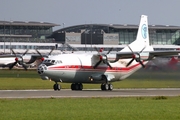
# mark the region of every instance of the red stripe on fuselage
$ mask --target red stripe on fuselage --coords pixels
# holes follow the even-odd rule
[[[126,71],[126,72],[131,70],[139,66],[141,64],[137,64],[133,65],[129,67],[113,67],[112,69],[109,67],[98,67],[95,69],[94,70],[93,66],[85,66],[71,65],[67,65],[52,67],[48,67],[49,70],[75,70],[90,71],[102,71],[111,72],[115,72]]]

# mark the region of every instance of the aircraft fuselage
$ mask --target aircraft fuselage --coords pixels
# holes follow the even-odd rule
[[[38,72],[42,78],[43,79],[49,79],[58,82],[77,83],[101,83],[105,81],[101,80],[102,75],[105,75],[109,77],[109,81],[113,82],[114,81],[118,81],[123,79],[127,77],[132,73],[141,68],[141,65],[138,63],[135,64],[130,67],[125,67],[125,66],[128,61],[128,60],[123,59],[113,63],[110,63],[112,67],[112,69],[108,66],[105,64],[100,64],[97,68],[93,68],[94,65],[97,61],[98,63],[98,58],[96,59],[93,58],[91,54],[64,54],[56,56],[55,56],[50,59],[46,59],[38,68]],[[94,80],[90,79],[90,77],[94,77],[95,78]]]

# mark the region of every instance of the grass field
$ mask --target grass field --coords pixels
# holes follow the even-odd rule
[[[40,99],[0,99],[0,120],[24,120],[22,119],[31,120],[52,120],[56,119],[65,120],[100,120],[98,119],[105,120],[109,119],[112,120],[116,120],[118,119],[125,120],[179,120],[180,118],[180,97],[174,97],[158,96],[156,97],[135,97],[121,98],[123,97],[115,98],[64,98],[56,99],[58,98]],[[114,88],[163,88],[167,87],[172,88],[180,88],[180,76],[178,72],[144,72],[142,70],[134,74],[124,81],[118,82],[113,83]],[[0,70],[0,89],[51,89],[54,82],[41,80],[39,76],[36,71],[32,71],[12,70],[13,71],[5,70]],[[89,85],[85,84],[83,88],[99,88],[100,85]],[[62,83],[62,88],[69,88],[71,84]]]
[[[30,120],[53,120],[57,119],[62,120],[108,120],[106,119],[115,120],[119,120],[117,119],[124,120],[180,120],[180,97],[165,97],[161,96],[159,97],[155,97],[121,98],[66,98],[58,99],[54,98],[46,99],[0,99],[0,120],[25,120],[23,119]]]
[[[179,72],[160,72],[162,71],[154,72],[144,72],[143,69],[135,73],[128,78],[122,81],[116,82],[113,83],[115,89],[116,88],[179,88],[180,86],[180,76]],[[37,74],[36,70],[30,70],[26,71],[22,70],[0,70],[0,89],[52,89],[54,82],[50,81],[45,81],[41,80],[40,76]],[[100,85],[98,84],[84,84],[84,89],[93,88],[100,88]],[[66,83],[61,83],[62,88],[70,88],[70,84]]]

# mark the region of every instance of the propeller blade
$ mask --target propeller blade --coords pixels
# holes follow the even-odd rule
[[[15,56],[16,56],[16,54],[12,48],[10,49]]]
[[[49,53],[48,55],[52,55],[51,54],[55,48],[54,46]]]
[[[127,67],[136,59],[134,58],[132,59],[131,60],[126,66]]]
[[[146,46],[139,52],[140,54],[146,47]]]
[[[111,47],[107,53],[108,55],[113,49],[113,47]]]
[[[98,53],[99,55],[99,51],[96,46],[94,48]]]
[[[127,45],[131,52],[134,54],[134,53],[130,46],[128,45]]]
[[[24,56],[29,50],[30,49],[27,49],[22,56]]]
[[[10,71],[17,63],[18,62],[15,62],[9,66]]]
[[[42,57],[42,55],[36,48],[36,52]]]
[[[112,66],[108,63],[110,62],[106,62],[106,63],[112,70]]]
[[[26,70],[27,70],[27,66],[23,63],[22,64],[23,68]]]
[[[145,66],[142,61],[139,61],[139,63],[143,66],[141,67],[145,68]]]
[[[99,64],[100,64],[102,60],[99,60],[95,65],[93,68],[96,69]]]

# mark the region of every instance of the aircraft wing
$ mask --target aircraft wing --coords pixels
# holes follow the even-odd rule
[[[131,57],[135,54],[140,54],[141,56],[146,55],[144,56],[149,56],[150,60],[151,59],[155,57],[171,56],[175,55],[179,55],[180,51],[179,50],[177,51],[156,51],[144,52],[140,53],[136,52],[132,53],[133,52],[122,52],[116,53],[116,59],[124,59],[133,58]]]
[[[0,58],[5,58],[16,57],[16,56],[12,54],[13,55],[9,54],[4,54],[6,55],[0,55]]]
[[[158,57],[167,56],[179,55],[180,51],[178,50],[176,51],[153,51],[149,52],[150,56],[154,57]]]
[[[140,59],[146,60],[150,60],[154,58],[155,57],[171,56],[179,55],[180,51],[180,50],[176,50],[178,51],[148,51],[150,52],[146,51],[140,53],[136,52],[118,52],[109,54],[104,54],[105,55],[107,56],[107,58],[105,57],[104,58],[109,61],[112,62],[118,61],[120,59],[129,59],[135,57],[139,58],[140,57],[142,58]],[[97,60],[99,60],[97,56],[103,56],[103,54],[96,54],[92,56]],[[100,60],[99,63],[98,62],[95,66],[95,68],[100,64]]]
[[[38,59],[41,59],[43,57],[48,57],[48,55],[44,55],[34,54],[35,55],[31,55],[31,59],[25,64],[30,64],[34,62]]]
[[[116,53],[116,58],[119,59],[125,59],[132,58],[133,54],[139,54],[137,52],[131,53],[133,52],[118,52],[120,53]]]
[[[38,59],[41,59],[43,57],[49,57],[46,55],[32,54],[34,55],[29,55],[31,56],[29,61],[27,62],[26,63],[26,64],[30,64],[34,62]],[[0,58],[10,58],[15,57],[13,58],[18,57],[23,57],[21,55],[7,54],[3,55],[0,55]],[[12,63],[10,62],[8,63],[6,64],[8,64]]]

